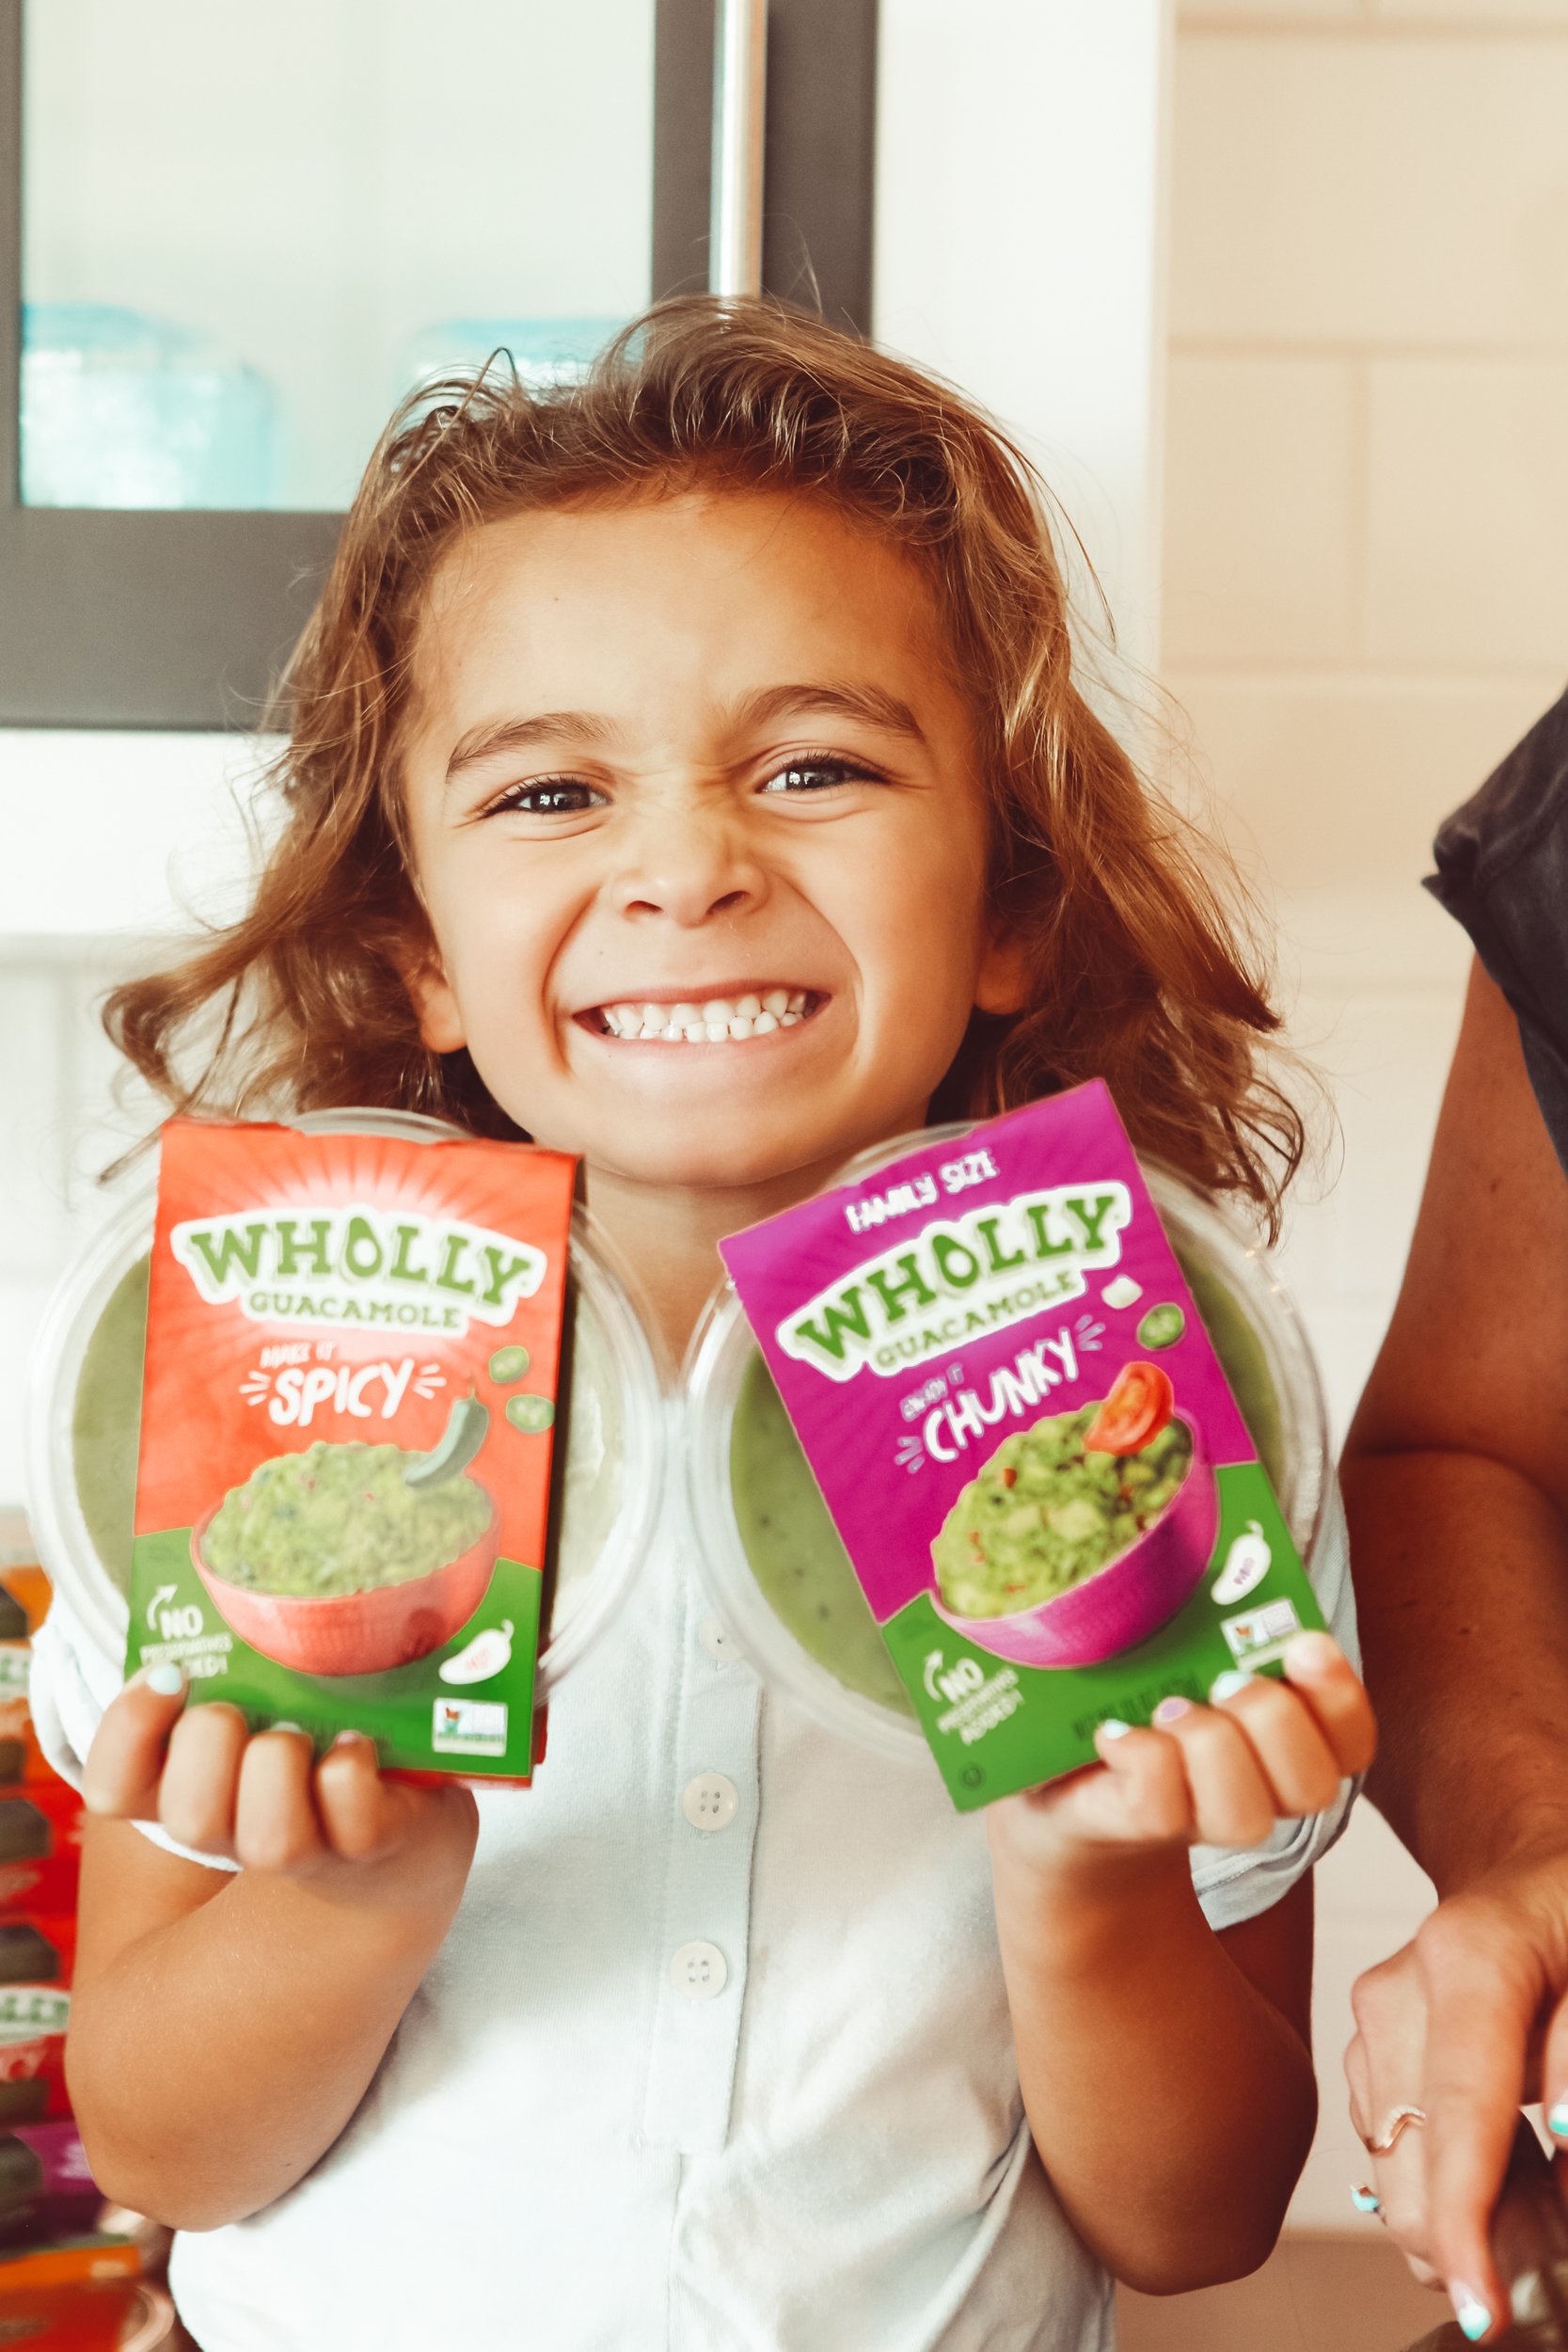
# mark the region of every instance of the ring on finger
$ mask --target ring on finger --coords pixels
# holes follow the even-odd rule
[[[1425,2127],[1429,2119],[1419,2106],[1406,2103],[1394,2107],[1386,2118],[1381,2130],[1376,2136],[1362,2135],[1363,2144],[1369,2153],[1379,2156],[1386,2155],[1393,2150],[1403,2133],[1409,2126]]]

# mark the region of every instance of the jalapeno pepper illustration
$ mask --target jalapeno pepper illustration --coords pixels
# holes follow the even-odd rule
[[[434,1450],[412,1464],[404,1473],[404,1484],[411,1488],[421,1488],[442,1484],[465,1471],[482,1448],[489,1424],[489,1412],[473,1391],[454,1403],[446,1428]]]

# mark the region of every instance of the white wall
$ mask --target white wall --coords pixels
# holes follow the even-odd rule
[[[1165,0],[882,0],[874,326],[880,340],[955,380],[1019,434],[1084,539],[1108,597],[1125,653],[1150,663],[1158,652],[1169,151],[1167,115],[1172,12]]]
[[[1343,1173],[1324,1200],[1305,1195],[1293,1216],[1284,1264],[1318,1347],[1341,1430],[1370,1369],[1401,1275],[1461,1005],[1468,943],[1418,888],[1434,828],[1560,690],[1568,658],[1568,444],[1562,430],[1568,344],[1567,0],[1184,0],[1177,46],[1165,569],[1165,676],[1186,707],[1233,842],[1277,896],[1294,1039],[1332,1081],[1343,1136]],[[1322,1873],[1318,2002],[1324,2120],[1294,2212],[1298,2226],[1376,2230],[1347,2203],[1362,2153],[1349,2136],[1338,2075],[1353,1974],[1410,1934],[1430,1892],[1369,1810]]]

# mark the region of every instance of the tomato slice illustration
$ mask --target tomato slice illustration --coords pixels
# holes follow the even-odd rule
[[[1135,1454],[1151,1441],[1170,1420],[1174,1406],[1174,1389],[1170,1377],[1160,1366],[1137,1360],[1125,1365],[1084,1438],[1085,1451],[1101,1451],[1120,1455]]]

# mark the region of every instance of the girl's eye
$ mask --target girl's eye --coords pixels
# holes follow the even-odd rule
[[[546,816],[577,815],[601,803],[602,798],[592,787],[576,779],[545,779],[511,787],[497,799],[485,813],[518,813]]]
[[[831,755],[809,755],[791,760],[762,786],[761,791],[770,794],[795,794],[818,792],[852,782],[877,781],[873,772],[860,763]]]

